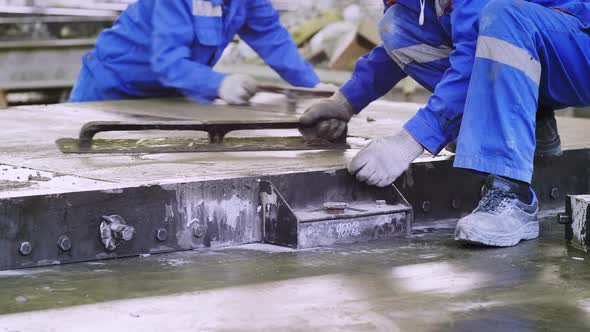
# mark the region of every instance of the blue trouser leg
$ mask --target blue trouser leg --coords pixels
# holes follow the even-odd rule
[[[455,166],[498,175],[530,183],[532,177],[535,146],[535,132],[537,107],[556,109],[572,106],[590,105],[590,35],[581,29],[586,28],[580,20],[568,14],[532,3],[509,0],[493,0],[481,11],[477,50],[460,131]]]
[[[452,42],[438,21],[433,4],[428,3],[425,13],[425,21],[423,26],[418,26],[419,16],[418,0],[415,8],[411,8],[401,4],[394,4],[385,14],[380,24],[380,31],[384,46],[392,58],[402,69],[407,74],[428,90],[433,91],[450,65],[449,58]]]

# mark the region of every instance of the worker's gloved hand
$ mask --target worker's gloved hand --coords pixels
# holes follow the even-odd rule
[[[236,74],[234,75],[228,75],[222,82],[218,93],[219,97],[231,105],[243,105],[248,104],[249,100],[257,93],[257,83],[253,78],[245,75]]]
[[[305,139],[309,141],[334,141],[341,137],[346,131],[347,125],[354,113],[352,106],[343,94],[337,91],[332,97],[320,100],[307,109],[300,119],[302,126],[299,130]]]
[[[379,187],[385,187],[392,184],[410,165],[410,164],[424,152],[422,145],[415,139],[403,128],[399,133],[374,140],[366,146],[353,158],[348,167],[350,174],[355,175],[357,179],[370,185],[375,185]]]

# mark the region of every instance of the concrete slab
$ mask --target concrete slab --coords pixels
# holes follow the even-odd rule
[[[257,95],[252,107],[230,107],[223,105],[202,105],[182,99],[122,101],[116,102],[16,107],[0,112],[0,122],[4,125],[0,135],[0,160],[6,165],[66,175],[88,180],[101,182],[95,187],[89,184],[80,185],[81,189],[101,188],[101,183],[116,183],[123,186],[278,174],[303,171],[329,170],[344,167],[357,150],[335,151],[250,152],[232,153],[121,154],[105,155],[64,155],[56,148],[55,140],[62,137],[76,137],[81,126],[88,121],[126,121],[152,119],[230,121],[240,121],[260,119],[271,120],[294,120],[312,101],[302,101],[296,113],[287,112],[286,100],[283,96],[265,93]],[[377,101],[351,121],[349,135],[364,138],[380,137],[396,132],[420,108],[419,104]],[[585,131],[590,126],[590,119],[558,118],[564,149],[590,148],[590,138]],[[298,136],[297,130],[280,130],[237,133],[232,136]],[[103,137],[129,138],[162,137],[162,133],[117,133],[99,134]],[[166,133],[166,137],[203,137],[201,133]],[[433,161],[432,156],[426,155],[417,161]],[[0,180],[7,180],[0,175]]]
[[[210,179],[266,175],[300,171],[333,169],[343,167],[355,151],[308,151],[276,152],[147,154],[79,155],[64,155],[56,148],[55,140],[62,137],[76,137],[81,126],[88,121],[129,121],[149,118],[185,120],[191,119],[213,121],[225,120],[232,121],[250,121],[254,119],[277,120],[295,119],[307,106],[302,104],[297,114],[287,112],[283,96],[267,94],[257,97],[264,102],[251,107],[231,107],[220,105],[201,105],[181,99],[56,105],[17,107],[0,112],[0,120],[5,128],[0,135],[0,160],[7,165],[63,174],[88,179],[125,184],[163,183],[193,179],[205,180]],[[351,127],[351,135],[366,137],[385,135],[401,127],[405,121],[418,107],[413,104],[402,104],[378,103],[373,108],[356,119]],[[162,133],[102,133],[100,137],[134,138],[149,137],[162,137]],[[297,130],[247,132],[230,135],[289,136],[298,136]],[[165,133],[169,137],[202,137],[204,133]],[[394,108],[398,118],[388,118],[382,110]]]

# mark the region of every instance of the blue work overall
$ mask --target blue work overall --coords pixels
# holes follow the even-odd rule
[[[426,0],[422,9],[420,0],[398,0],[387,9],[380,26],[383,44],[358,61],[352,79],[340,89],[357,111],[387,92],[407,74],[434,93],[425,106],[404,127],[430,152],[437,154],[448,144],[459,137],[454,166],[531,182],[535,147],[536,112],[538,108],[555,110],[571,106],[590,106],[590,3],[586,1],[455,0]],[[420,18],[422,10],[424,14],[422,23]]]
[[[284,79],[295,86],[312,87],[320,82],[310,65],[303,60],[287,30],[280,25],[278,13],[267,0],[139,0],[122,13],[111,29],[106,30],[98,37],[95,49],[84,56],[82,69],[71,96],[71,102],[92,101],[184,95],[199,102],[208,103],[217,98],[220,85],[225,76],[212,69],[236,34],[247,43]]]

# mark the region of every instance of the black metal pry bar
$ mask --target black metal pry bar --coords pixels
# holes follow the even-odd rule
[[[287,110],[290,112],[295,112],[297,108],[298,102],[300,99],[309,98],[327,98],[333,95],[337,90],[336,86],[334,89],[326,88],[306,88],[272,84],[258,84],[258,91],[282,94],[286,96],[287,100]]]
[[[158,153],[181,152],[213,152],[236,151],[270,151],[343,149],[347,148],[345,135],[337,142],[316,141],[310,142],[299,136],[287,137],[273,137],[269,136],[249,137],[234,137],[226,138],[227,134],[234,131],[260,130],[297,129],[302,125],[297,121],[266,121],[238,122],[232,123],[224,122],[168,121],[149,122],[89,122],[81,128],[78,139],[66,138],[57,139],[56,143],[63,153]],[[173,138],[111,139],[96,139],[95,136],[100,133],[111,132],[151,131],[151,130],[168,131],[199,131],[207,133],[208,139],[177,137]]]

